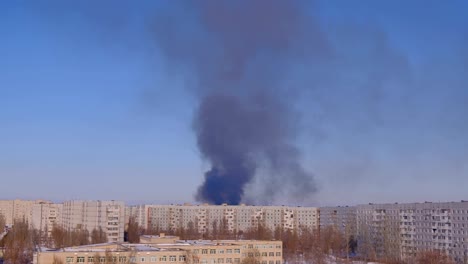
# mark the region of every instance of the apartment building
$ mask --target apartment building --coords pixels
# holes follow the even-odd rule
[[[146,229],[147,227],[147,218],[149,205],[136,205],[132,206],[126,206],[125,211],[126,223],[128,223],[130,217],[134,217],[134,219],[138,222],[139,226]]]
[[[256,227],[260,224],[267,227],[272,230],[279,228],[292,230],[304,227],[311,229],[319,228],[319,213],[317,208],[313,207],[264,206],[230,205],[225,204],[221,205],[185,205],[149,205],[147,208],[147,226],[151,228],[162,230],[176,230],[181,227],[186,229],[190,227],[196,228],[198,232],[203,233],[212,230],[214,226],[220,227],[224,228],[232,233],[236,233]]]
[[[356,206],[339,206],[335,207],[319,207],[320,223],[320,229],[322,230],[327,227],[331,226],[337,229],[344,234],[352,235],[356,234]]]
[[[33,205],[43,203],[51,203],[43,200],[22,200],[16,199],[14,200],[0,200],[0,213],[5,219],[6,225],[11,226],[15,220],[24,220],[31,224],[32,216],[32,209]]]
[[[212,264],[217,263],[221,264],[228,263],[241,263],[242,259],[249,258],[254,259],[262,264],[283,264],[283,258],[282,241],[228,240],[210,241],[206,240],[186,241],[185,240],[162,244],[155,241],[152,243],[139,244],[117,243],[108,243],[65,248],[58,250],[52,250],[42,249],[34,254],[33,264],[38,264],[53,263],[54,261],[64,263],[172,263],[176,264],[191,263]]]
[[[93,229],[97,229],[102,228],[106,234],[109,242],[122,242],[124,238],[125,212],[125,206],[123,202],[117,201],[67,201],[63,203],[62,216],[62,225],[66,230],[81,229],[85,229],[91,233]]]
[[[63,206],[62,204],[46,203],[37,203],[32,205],[31,212],[31,219],[30,226],[35,229],[40,231],[43,235],[49,236],[51,235],[52,229],[55,225],[60,226],[62,225],[62,214]]]
[[[390,246],[404,259],[410,259],[416,256],[417,252],[428,250],[440,250],[453,257],[459,263],[468,263],[468,201],[460,202],[436,203],[385,204],[379,204],[357,205],[357,224],[359,236],[372,238],[373,242],[381,247],[377,247],[377,253],[381,253],[385,244]]]

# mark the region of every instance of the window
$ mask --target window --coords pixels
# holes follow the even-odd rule
[[[66,263],[73,263],[74,261],[74,257],[66,257]]]
[[[93,256],[89,256],[88,259],[88,263],[94,263],[94,257]]]
[[[99,258],[99,262],[101,263],[105,263],[106,261],[106,257],[104,256],[100,257]]]
[[[154,256],[150,258],[151,263],[152,262],[156,262],[157,261],[157,257],[154,257]]]
[[[222,249],[220,250],[218,250],[219,255],[220,254],[224,254],[224,250]]]
[[[85,257],[77,257],[77,263],[84,263],[85,261]]]
[[[228,254],[232,254],[232,249],[227,249],[226,252]]]
[[[136,262],[136,257],[130,257],[129,259],[130,263],[132,263]]]
[[[274,252],[269,252],[269,256],[275,256]]]
[[[262,256],[265,257],[267,256],[267,252],[262,252]]]
[[[276,256],[281,256],[281,252],[276,252]]]
[[[170,257],[169,255],[169,260],[170,262],[174,262],[178,260],[177,259],[176,256],[172,255]]]
[[[224,263],[224,258],[218,258],[218,263]]]
[[[226,258],[226,263],[232,263],[232,258]]]
[[[240,254],[240,249],[234,249],[234,253]]]
[[[208,250],[206,249],[202,249],[202,254],[208,254]]]
[[[234,261],[234,263],[240,263],[240,258],[235,258]]]
[[[119,262],[121,263],[125,263],[126,261],[126,256],[119,256]]]
[[[145,262],[146,260],[146,258],[145,257],[141,257],[140,260],[140,262]]]
[[[210,254],[216,254],[216,249],[210,249]]]
[[[186,256],[184,255],[180,255],[179,258],[179,262],[185,262],[186,260]]]
[[[167,257],[166,256],[162,256],[160,259],[160,261],[164,261],[163,262],[167,261]]]

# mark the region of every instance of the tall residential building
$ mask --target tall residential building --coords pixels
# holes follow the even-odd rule
[[[124,222],[128,223],[130,217],[134,217],[135,219],[138,223],[140,227],[147,229],[147,218],[148,212],[150,205],[135,205],[133,206],[126,206],[125,211],[126,221]]]
[[[102,228],[106,234],[109,242],[120,242],[124,240],[125,210],[125,206],[123,202],[117,201],[67,201],[63,203],[62,218],[62,225],[66,230],[81,229],[86,229],[91,233],[93,229],[97,229]]]
[[[32,206],[31,220],[30,225],[33,228],[38,230],[47,236],[51,236],[52,229],[55,225],[60,226],[62,225],[62,212],[63,206],[62,204],[46,203],[37,203]]]
[[[182,227],[186,229],[192,226],[201,233],[211,231],[215,226],[224,228],[232,233],[236,233],[253,228],[260,224],[267,227],[273,231],[277,228],[294,230],[303,227],[311,229],[319,228],[319,213],[317,208],[313,207],[264,206],[230,205],[186,205],[149,205],[147,209],[147,227],[162,230],[176,230]]]
[[[24,220],[31,224],[32,216],[32,209],[33,205],[41,203],[48,203],[47,201],[39,200],[21,200],[17,199],[15,200],[0,200],[0,213],[5,219],[7,225],[12,226],[15,220]]]
[[[397,204],[379,204],[357,205],[357,220],[358,232],[361,239],[370,238],[373,243],[377,245],[376,249],[378,254],[382,254],[386,246],[388,246],[403,259],[410,259],[416,256],[417,252],[428,250],[440,250],[453,257],[459,263],[468,263],[468,201],[460,202],[434,203],[427,202],[423,203]]]
[[[356,233],[356,206],[340,206],[336,207],[319,207],[320,221],[320,229],[322,230],[327,227],[331,226],[336,228],[344,234],[348,234],[348,236],[355,235]]]

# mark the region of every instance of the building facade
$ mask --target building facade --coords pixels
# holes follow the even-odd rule
[[[125,216],[125,206],[123,202],[117,201],[67,201],[63,203],[62,218],[62,225],[66,230],[85,229],[90,233],[95,229],[98,230],[100,227],[106,234],[109,242],[123,242],[124,238]]]
[[[289,230],[294,230],[303,227],[311,229],[316,229],[319,225],[319,212],[317,208],[313,207],[262,206],[231,205],[186,205],[150,205],[147,207],[146,226],[157,230],[173,230],[194,228],[200,233],[211,232],[215,227],[224,229],[234,234],[254,228],[260,225],[264,226],[272,230],[279,228]]]
[[[468,263],[468,201],[460,202],[436,203],[384,204],[375,204],[361,205],[357,206],[357,223],[359,236],[362,238],[370,238],[374,244],[379,245],[376,249],[378,254],[385,253],[385,247],[388,246],[402,258],[407,260],[415,257],[418,252],[429,250],[439,250],[453,257],[457,263]]]
[[[55,225],[60,226],[62,225],[62,214],[63,206],[62,204],[46,203],[37,203],[32,206],[31,219],[30,226],[43,234],[44,236],[49,237],[51,234],[52,230]]]
[[[22,200],[16,199],[14,200],[0,200],[0,213],[5,219],[6,225],[11,226],[13,225],[14,221],[18,220],[20,221],[24,220],[31,224],[33,215],[32,214],[32,209],[34,205],[44,203],[52,203],[47,201],[41,200]]]
[[[159,244],[158,242],[141,244],[115,243],[110,243],[82,246],[66,248],[58,250],[54,250],[42,249],[34,253],[33,264],[47,264],[56,262],[67,263],[172,263],[176,264],[189,263],[211,264],[238,263],[247,258],[257,261],[261,264],[283,264],[283,258],[282,241],[230,240],[209,241],[205,240],[187,241],[183,240],[170,243]]]
[[[340,206],[336,207],[319,207],[320,221],[320,229],[322,230],[327,227],[333,227],[337,229],[344,234],[355,235],[356,233],[356,206]]]

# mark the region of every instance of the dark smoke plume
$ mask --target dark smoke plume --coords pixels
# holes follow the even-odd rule
[[[225,203],[238,204],[245,198],[246,186],[262,173],[262,185],[257,195],[261,195],[272,198],[276,195],[284,195],[288,201],[300,201],[308,197],[316,191],[316,186],[312,175],[303,168],[300,162],[300,153],[294,142],[298,127],[298,117],[294,108],[295,95],[291,93],[286,84],[295,64],[311,60],[318,60],[328,53],[326,41],[315,22],[304,11],[299,1],[268,1],[264,0],[246,1],[213,1],[208,0],[192,2],[174,14],[166,13],[166,19],[156,22],[159,43],[168,60],[193,74],[194,81],[193,86],[200,101],[194,120],[194,128],[199,149],[202,155],[211,165],[211,169],[206,172],[204,181],[196,195],[196,200],[217,204]]]

